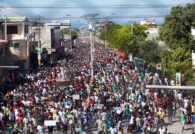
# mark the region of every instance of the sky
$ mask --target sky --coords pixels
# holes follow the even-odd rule
[[[116,19],[112,21],[114,21],[123,24],[132,22],[147,18],[146,16],[158,16],[169,14],[172,5],[191,3],[195,3],[195,0],[0,0],[0,15],[3,16],[27,16],[32,18],[38,16],[42,16],[42,20],[44,20],[44,18],[48,18],[57,19],[56,21],[63,21],[63,17],[71,16],[74,17],[78,17],[82,16],[86,14],[96,13],[99,14],[98,17],[113,16],[143,16],[143,18],[135,19],[137,18]],[[138,8],[134,6],[138,6],[157,5],[155,4],[162,5],[170,5],[164,8],[152,8],[154,7],[146,8]],[[71,22],[76,25],[81,25],[86,23],[86,21],[84,20],[79,19],[75,19]],[[49,6],[54,6],[56,7],[61,6],[65,6],[69,7],[72,6],[76,8],[44,8]],[[130,6],[127,8],[112,8],[109,6],[118,6],[121,5],[125,5]],[[163,18],[157,18],[155,17],[155,18],[157,22],[161,23],[163,22]],[[81,5],[86,5],[94,8],[80,8]],[[29,6],[34,8],[15,8],[16,6],[23,7]],[[42,8],[35,8],[38,7],[42,6]],[[101,7],[106,5],[106,8]],[[98,21],[104,21],[104,19],[100,20]],[[149,19],[155,19],[150,17]]]

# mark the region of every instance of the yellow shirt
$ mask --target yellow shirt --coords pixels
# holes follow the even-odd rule
[[[156,114],[162,119],[163,117],[164,119],[165,113],[165,112],[161,110]]]
[[[191,112],[194,113],[195,113],[195,106],[193,105],[191,105]]]
[[[99,88],[96,88],[96,93],[99,93]]]
[[[123,132],[119,131],[118,134],[125,134]]]
[[[5,110],[7,117],[9,115],[10,111],[9,107],[8,109],[7,107]]]

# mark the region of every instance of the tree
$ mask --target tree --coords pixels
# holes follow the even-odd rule
[[[180,72],[184,75],[185,79],[185,83],[188,84],[193,80],[193,76],[194,70],[193,72],[192,65],[191,52],[194,48],[195,42],[192,37],[191,32],[191,28],[195,26],[195,15],[194,17],[195,9],[195,4],[189,4],[185,6],[177,6],[172,8],[170,15],[166,16],[165,18],[165,22],[162,26],[160,32],[160,38],[165,41],[169,48],[169,50],[163,50],[161,53],[161,58],[163,71],[167,74],[173,79],[175,79],[175,74],[176,72]]]
[[[77,39],[78,35],[78,30],[76,29],[72,29],[65,28],[61,29],[60,33],[61,31],[61,37],[64,37],[64,34],[68,34],[72,36],[71,37],[72,40]]]
[[[160,56],[160,51],[161,51],[159,46],[158,45],[155,41],[151,41],[149,40],[147,41],[143,41],[142,44],[139,45],[139,49],[137,53],[137,57],[139,57],[143,59],[148,63],[159,63],[161,61]]]
[[[177,6],[172,8],[170,15],[166,16],[165,18],[165,22],[162,26],[160,32],[160,38],[166,42],[170,49],[175,49],[178,47],[184,47],[188,49],[191,48],[191,43],[190,43],[192,39],[191,33],[191,29],[195,16],[193,15],[195,10],[195,4],[191,4],[183,7],[181,6]]]
[[[107,41],[109,43],[110,47],[116,48],[115,44],[116,46],[115,40],[117,37],[117,30],[121,28],[121,27],[122,26],[115,23],[111,23],[113,24],[108,24],[106,27],[106,29],[101,30],[100,38],[103,40]]]
[[[113,23],[109,25],[108,25],[106,29],[107,30],[102,30],[100,36],[101,39],[105,40],[109,43],[110,47],[115,48],[120,51],[122,51],[126,52],[126,54],[132,53],[132,54],[136,55],[139,48],[139,44],[140,42],[145,40],[147,36],[147,35],[145,32],[145,31],[147,28],[145,25],[133,24],[133,26],[131,25],[120,25]]]
[[[172,79],[175,79],[175,76],[176,72],[181,72],[185,77],[185,81],[186,81],[190,80],[193,76],[192,62],[191,55],[191,51],[185,49],[181,47],[177,47],[174,51],[167,50],[163,50],[161,53],[161,56],[162,66],[164,73],[168,74]]]

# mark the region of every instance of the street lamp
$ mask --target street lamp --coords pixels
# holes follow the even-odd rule
[[[93,28],[91,20],[90,21],[89,25],[90,37],[90,54],[91,60],[90,64],[91,72],[91,77],[92,79],[94,74],[93,63],[94,61],[93,56],[94,48],[93,35]]]
[[[91,78],[93,78],[94,74],[93,61],[94,63],[93,54],[94,50],[95,52],[94,46],[93,35],[93,31],[94,29],[92,25],[92,20],[94,20],[97,15],[100,15],[98,13],[95,13],[91,14],[86,14],[81,17],[84,18],[89,21],[89,25],[90,37],[90,54],[91,60],[90,64],[91,72]]]
[[[42,50],[41,45],[41,28],[40,30],[41,27],[40,26],[41,16],[36,16],[38,17],[33,17],[32,21],[33,20],[35,20],[37,24],[38,29],[37,27],[36,31],[38,31],[38,43],[37,52],[38,58],[37,56],[38,60],[38,64],[40,67],[41,63],[41,54]],[[38,23],[37,21],[38,19]]]
[[[72,34],[71,25],[71,21],[70,23],[69,30],[70,38],[69,45],[71,48],[71,53],[73,48],[72,43]],[[66,14],[67,17],[71,17],[71,15],[70,14]]]

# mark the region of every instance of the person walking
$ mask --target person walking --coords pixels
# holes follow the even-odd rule
[[[44,129],[44,127],[43,126],[39,124],[37,127],[37,134],[45,134]]]
[[[184,128],[187,118],[184,112],[182,112],[180,116],[180,118],[182,125],[182,130],[183,132]]]
[[[170,105],[168,107],[168,119],[170,124],[172,124],[173,111],[173,107],[174,106]]]
[[[68,129],[69,119],[66,117],[62,116],[61,118],[62,122],[63,134],[67,134]]]
[[[192,115],[191,120],[193,125],[193,129],[192,133],[195,133],[195,113],[192,113]]]
[[[58,112],[57,112],[54,118],[56,122],[57,131],[60,131],[60,117]]]
[[[97,119],[96,121],[97,127],[97,134],[101,134],[102,132],[103,127],[103,123],[101,119]]]

